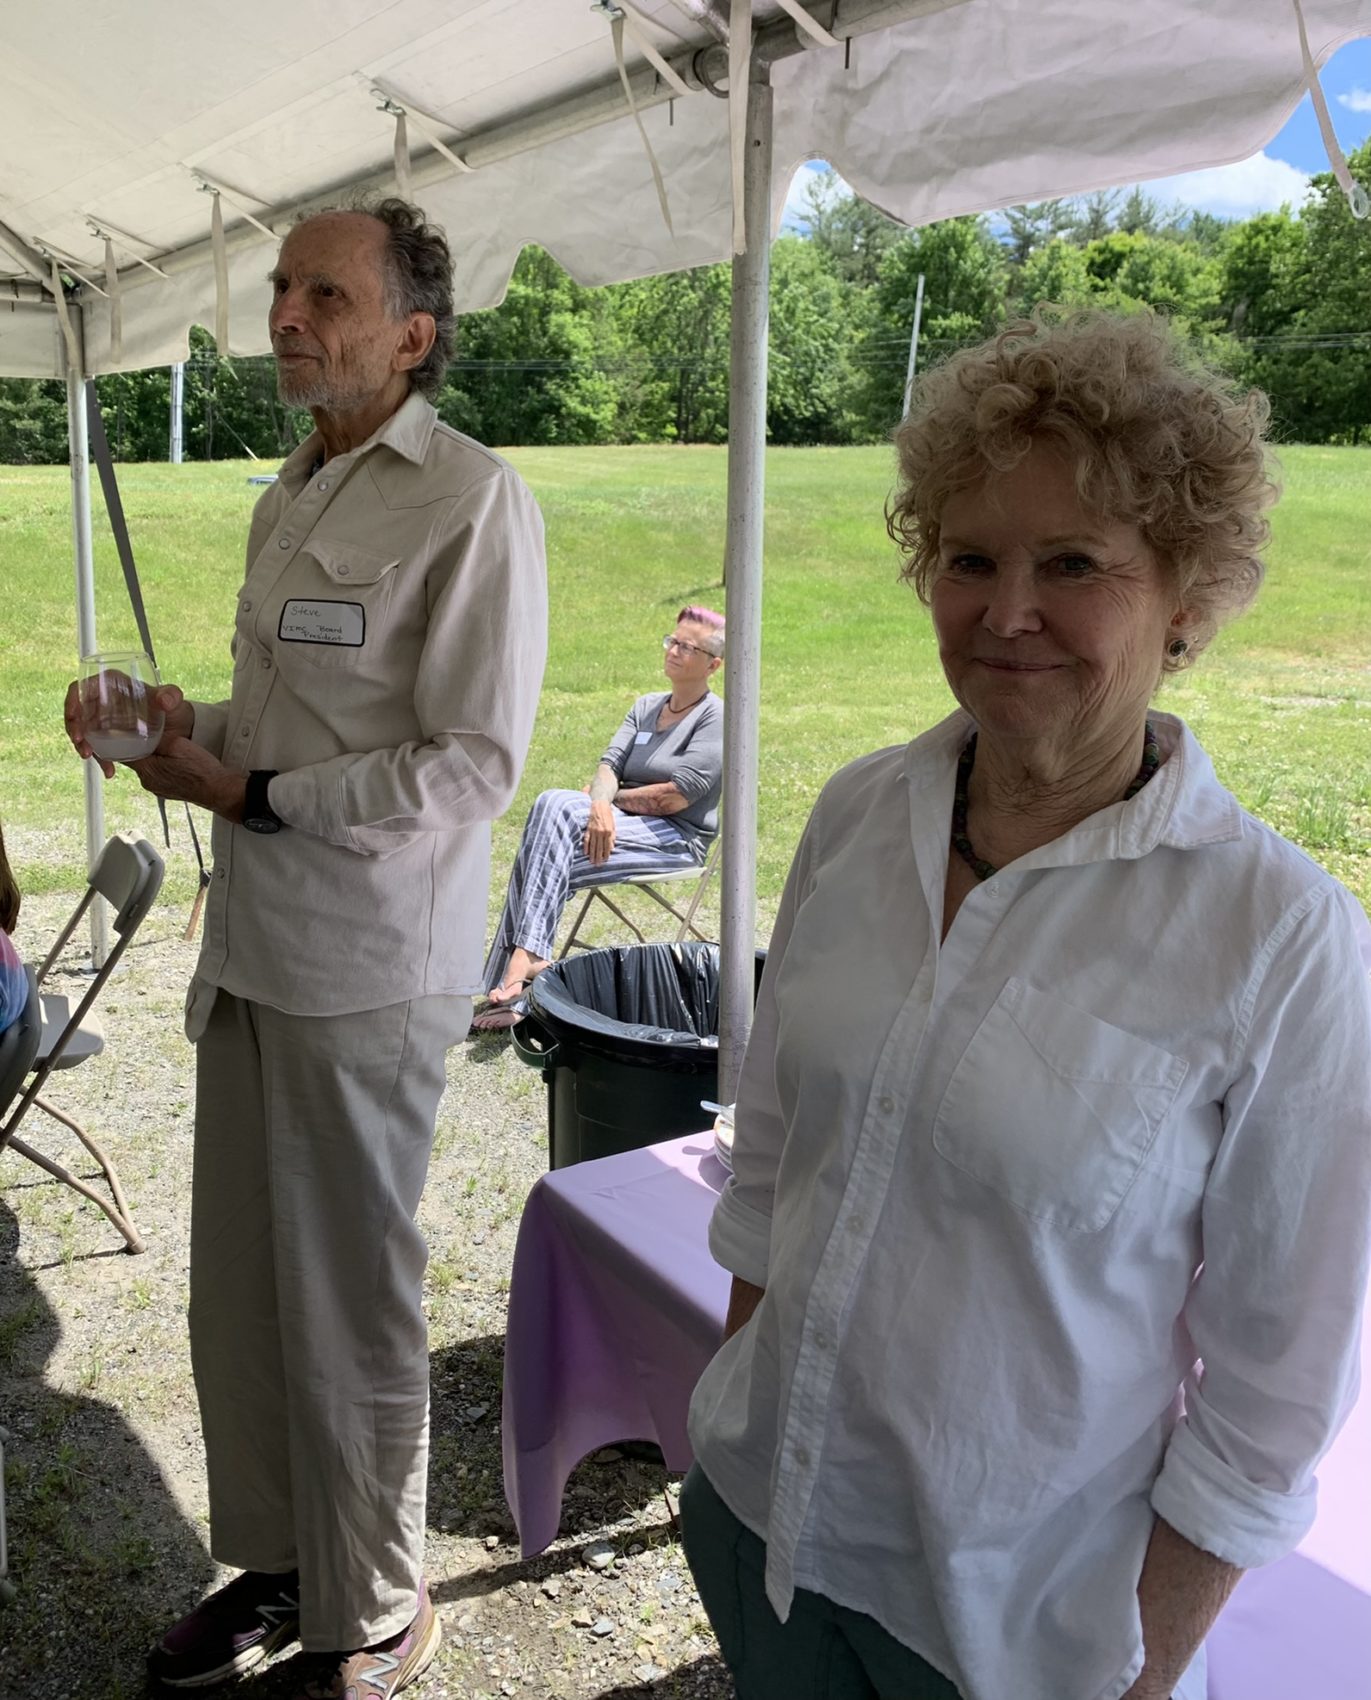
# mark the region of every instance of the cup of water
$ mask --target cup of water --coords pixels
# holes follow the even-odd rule
[[[82,658],[80,669],[81,700],[85,739],[96,757],[115,762],[131,762],[152,754],[160,741],[166,719],[152,697],[161,682],[149,657],[141,652],[103,652]]]

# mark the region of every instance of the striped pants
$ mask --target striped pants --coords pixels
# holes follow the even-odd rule
[[[560,918],[571,893],[645,874],[670,872],[701,866],[703,854],[665,818],[633,815],[614,809],[615,845],[607,862],[592,866],[582,851],[591,799],[581,791],[551,790],[541,793],[531,809],[513,865],[501,919],[485,965],[484,986],[488,992],[498,987],[513,949],[521,948],[538,958],[551,959]]]

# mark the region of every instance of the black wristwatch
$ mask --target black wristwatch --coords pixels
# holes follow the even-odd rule
[[[285,823],[271,808],[268,798],[269,783],[277,776],[276,770],[252,770],[247,777],[244,799],[242,824],[250,831],[263,834],[277,833]]]

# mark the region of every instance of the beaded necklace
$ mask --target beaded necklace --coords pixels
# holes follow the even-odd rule
[[[974,765],[977,735],[973,734],[961,753],[958,764],[952,816],[951,841],[953,847],[982,882],[990,878],[1000,870],[978,855],[971,844],[967,830],[969,781]],[[1148,719],[1145,724],[1144,751],[1140,768],[1124,795],[1123,802],[1131,799],[1148,783],[1160,766],[1160,749],[1154,724]]]

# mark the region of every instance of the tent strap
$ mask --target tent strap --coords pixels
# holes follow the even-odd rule
[[[110,526],[120,560],[127,591],[143,648],[156,669],[156,656],[110,448],[94,379],[85,380],[87,425],[92,455],[97,465]],[[196,902],[196,914],[210,879],[189,803],[184,806],[192,846],[199,870],[199,891]],[[165,844],[170,847],[169,824],[165,800],[159,797],[157,801]]]
[[[644,125],[633,91],[626,64],[623,44],[625,21],[625,14],[617,9],[611,17],[611,32],[616,64],[626,102],[634,121],[647,156],[663,219],[669,234],[675,237],[666,188],[661,169]]]
[[[1337,138],[1317,70],[1310,49],[1300,0],[1292,0],[1298,26],[1305,81],[1317,118],[1323,143],[1334,176],[1342,188],[1354,218],[1361,220],[1371,215],[1371,198],[1364,187],[1354,178]]]

